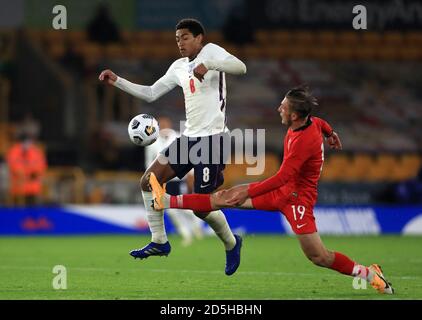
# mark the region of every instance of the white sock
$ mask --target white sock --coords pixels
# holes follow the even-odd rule
[[[151,240],[153,242],[161,244],[165,243],[168,241],[165,229],[164,220],[164,215],[163,211],[155,211],[151,206],[153,198],[152,193],[147,191],[142,191],[142,194],[146,211],[147,219],[150,230],[152,235]]]
[[[224,214],[220,209],[215,211],[211,211],[203,220],[207,222],[224,244],[226,250],[230,250],[233,249],[236,243],[236,240],[227,222],[226,218]]]

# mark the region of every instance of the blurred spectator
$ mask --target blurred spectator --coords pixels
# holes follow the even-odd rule
[[[21,123],[17,128],[18,132],[18,136],[23,135],[29,136],[31,138],[35,140],[37,140],[40,136],[40,123],[34,118],[32,113],[30,112],[26,112]]]
[[[115,22],[114,22],[106,5],[103,4],[99,6],[93,19],[88,23],[87,28],[88,37],[91,41],[99,43],[104,45],[115,42],[119,42],[121,39],[119,31],[117,26]]]
[[[75,49],[72,45],[68,43],[66,47],[66,50],[63,56],[61,57],[60,62],[65,69],[69,72],[76,78],[80,78],[84,76],[85,70],[85,64],[83,56],[79,53],[75,51]]]
[[[10,184],[9,191],[13,205],[35,205],[41,203],[42,187],[42,183],[47,167],[46,159],[44,150],[35,144],[33,137],[27,133],[20,133],[17,142],[13,144],[7,153],[7,160],[9,171],[9,178]]]

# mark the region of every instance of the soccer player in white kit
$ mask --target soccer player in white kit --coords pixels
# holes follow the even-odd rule
[[[141,187],[149,225],[152,236],[151,243],[142,248],[129,252],[133,257],[143,259],[152,256],[166,256],[172,251],[166,235],[162,211],[155,211],[151,205],[153,198],[149,184],[149,175],[152,171],[162,185],[176,176],[181,178],[193,168],[195,181],[194,193],[210,193],[223,184],[224,179],[222,173],[225,167],[222,152],[221,140],[228,136],[228,130],[226,126],[226,90],[225,73],[238,75],[246,73],[246,67],[244,63],[221,47],[213,43],[203,44],[205,32],[201,23],[194,19],[183,19],[176,24],[176,41],[182,57],[174,62],[165,74],[151,86],[138,85],[119,77],[110,70],[105,70],[100,74],[99,79],[117,87],[134,96],[149,102],[154,101],[177,86],[181,87],[184,93],[186,113],[186,128],[181,137],[161,153],[147,169],[141,179]],[[206,221],[222,241],[226,251],[226,264],[225,271],[226,275],[232,275],[237,269],[240,263],[240,251],[242,244],[241,237],[232,233],[223,212],[219,209],[208,213],[194,213]],[[208,146],[200,149],[200,156],[209,155],[207,160],[198,162],[191,159],[191,148],[198,148],[197,144]],[[216,156],[220,159],[218,163],[210,157]],[[188,153],[190,157],[185,161]]]

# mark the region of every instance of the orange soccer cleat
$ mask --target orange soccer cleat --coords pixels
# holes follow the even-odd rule
[[[156,177],[154,173],[151,172],[149,178],[149,183],[153,196],[153,208],[158,211],[165,209],[164,203],[164,199],[166,192],[165,188],[165,184],[161,186]]]
[[[382,294],[394,294],[394,290],[391,284],[385,278],[382,272],[382,270],[380,266],[376,264],[372,264],[369,268],[369,270],[373,272],[374,274],[372,281],[370,283],[372,287]]]

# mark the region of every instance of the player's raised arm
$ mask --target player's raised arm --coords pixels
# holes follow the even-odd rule
[[[229,54],[229,55],[225,57],[222,59],[212,59],[204,61],[204,65],[207,69],[211,70],[215,70],[225,72],[231,74],[238,75],[245,74],[247,71],[246,65],[239,59],[233,55]]]
[[[219,46],[211,43],[204,47],[205,54],[206,56],[204,61],[193,70],[195,77],[202,81],[204,76],[208,70],[214,70],[224,72],[230,74],[238,75],[245,74],[247,71],[246,65],[242,61]]]
[[[162,77],[158,80],[151,86],[140,85],[131,82],[123,78],[118,76],[109,69],[102,71],[99,77],[99,81],[107,81],[107,83],[116,87],[136,97],[146,101],[151,102],[156,100],[160,97],[173,89],[177,84],[172,73],[171,74],[171,69]]]

